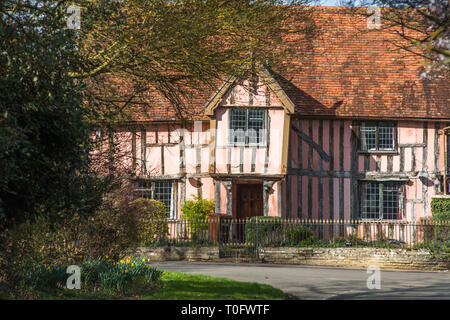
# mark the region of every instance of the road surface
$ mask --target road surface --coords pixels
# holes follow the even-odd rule
[[[313,299],[317,300],[330,299],[361,299],[368,300],[391,299],[450,299],[450,273],[444,272],[389,271],[381,269],[379,273],[379,282],[374,278],[375,274],[364,269],[349,269],[322,267],[284,265],[262,264],[247,264],[184,262],[175,261],[155,262],[151,264],[160,269],[170,271],[176,271],[194,274],[201,274],[232,279],[240,281],[268,284],[280,289],[289,294],[303,300]],[[368,281],[370,286],[376,288],[368,289]],[[375,287],[378,282],[381,288]]]

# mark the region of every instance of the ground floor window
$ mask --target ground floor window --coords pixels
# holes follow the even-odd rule
[[[387,182],[365,181],[360,184],[361,214],[362,219],[393,220],[397,220],[402,219],[403,205],[403,185],[399,182]]]
[[[175,219],[174,200],[174,181],[170,180],[152,181],[148,181],[144,180],[137,182],[137,188],[134,189],[134,194],[133,194],[135,198],[144,198],[156,200],[163,202],[165,204],[167,212],[168,219]]]

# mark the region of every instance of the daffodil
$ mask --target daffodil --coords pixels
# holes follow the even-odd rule
[[[131,263],[132,268],[134,265],[134,263]]]
[[[130,263],[130,260],[128,259],[125,261],[128,263]]]
[[[142,262],[145,262],[147,260],[144,258],[143,257]]]

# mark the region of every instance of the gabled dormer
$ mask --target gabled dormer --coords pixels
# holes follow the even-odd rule
[[[226,79],[205,105],[205,113],[211,120],[210,128],[214,141],[213,147],[211,151],[211,160],[210,173],[221,175],[260,175],[265,176],[286,174],[289,132],[290,115],[294,113],[294,105],[275,79],[265,67],[260,67],[252,79],[239,79],[232,77]]]

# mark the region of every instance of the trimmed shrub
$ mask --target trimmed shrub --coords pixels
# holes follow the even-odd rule
[[[432,215],[432,219],[435,221],[450,221],[450,197],[446,198],[433,198],[431,202]]]
[[[194,197],[194,200],[186,201],[181,209],[182,215],[182,219],[187,221],[186,230],[191,236],[193,240],[206,240],[208,227],[209,214],[214,213],[215,208],[215,204],[213,200],[203,199],[199,197]]]
[[[288,226],[285,232],[287,244],[292,245],[294,246],[299,244],[301,242],[312,242],[314,239],[314,234],[312,229],[308,227],[304,226]]]
[[[264,216],[264,217],[259,216],[250,218],[246,223],[245,228],[245,239],[246,243],[255,243],[257,239],[259,246],[281,246],[286,242],[285,237],[284,226],[281,218]]]

